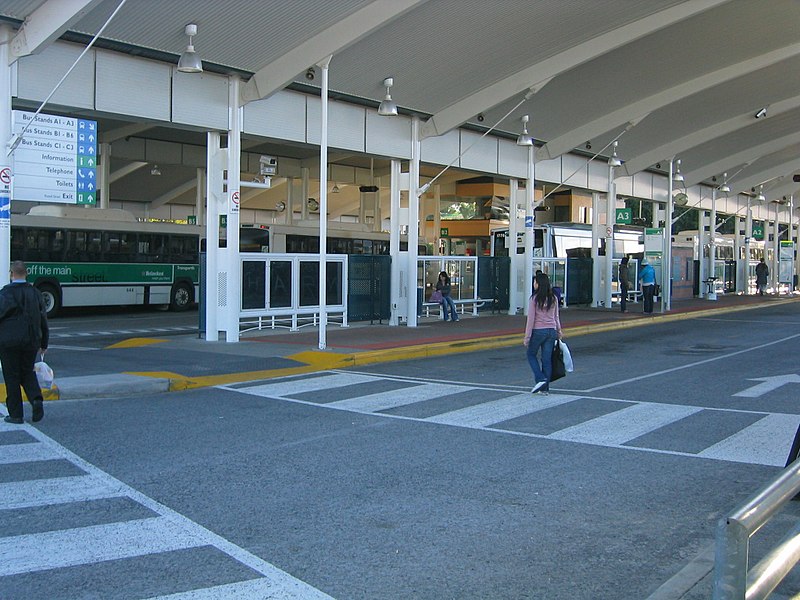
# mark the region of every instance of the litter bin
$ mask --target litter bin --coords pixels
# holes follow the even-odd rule
[[[707,287],[706,295],[707,293],[706,298],[711,301],[716,301],[717,297],[715,283],[717,279],[716,277],[711,277],[702,281]]]

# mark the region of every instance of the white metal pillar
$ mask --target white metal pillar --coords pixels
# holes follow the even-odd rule
[[[519,188],[517,179],[513,178],[509,180],[509,228],[507,240],[509,252],[509,302],[508,315],[515,315],[517,311],[518,293],[517,287],[519,262],[517,252],[517,238],[519,227],[519,202],[518,200]],[[490,234],[491,254],[494,255],[494,242]]]
[[[712,189],[711,201],[710,224],[709,230],[710,234],[709,243],[708,278],[712,278],[716,276],[716,211],[717,189],[715,185]],[[716,283],[711,284],[712,289],[716,291]]]
[[[412,119],[412,137],[411,158],[409,169],[408,214],[408,264],[406,285],[408,292],[407,327],[416,327],[418,323],[417,312],[417,262],[418,254],[420,168],[421,147],[420,138],[420,118],[415,115]]]
[[[224,254],[227,274],[226,298],[224,317],[226,341],[231,343],[239,341],[239,316],[241,305],[241,271],[239,251],[239,214],[241,194],[240,189],[241,163],[241,135],[243,115],[243,108],[240,103],[240,78],[236,76],[229,76],[229,120],[226,209],[227,215],[227,248]]]
[[[300,201],[301,217],[302,221],[308,219],[308,208],[309,188],[310,170],[306,167],[301,167],[301,197]]]
[[[672,226],[674,207],[674,203],[673,196],[674,192],[673,183],[673,158],[669,160],[668,186],[668,195],[665,212],[664,245],[664,263],[662,266],[662,277],[661,308],[663,312],[671,310],[672,276]]]
[[[440,248],[441,234],[441,187],[438,185],[434,185],[434,203],[435,205],[433,213],[434,235],[434,244],[433,255],[438,256],[441,254]]]
[[[523,314],[528,315],[528,300],[533,291],[533,259],[535,215],[535,146],[531,144],[528,148],[527,175],[525,193],[525,226],[524,245],[525,249],[524,256],[524,280],[522,297],[523,301]],[[516,253],[516,238],[512,243]]]
[[[333,55],[330,55],[316,65],[320,67],[322,76],[321,89],[321,118],[320,157],[319,242],[319,299],[320,317],[318,341],[318,348],[322,350],[326,349],[327,307],[326,285],[327,277],[327,194],[328,171],[327,167],[328,157],[328,83],[329,65]]]
[[[221,207],[225,207],[223,185],[223,171],[227,162],[226,157],[221,147],[219,132],[208,132],[207,137],[207,173],[206,186],[207,190],[206,231],[206,268],[205,305],[206,325],[205,340],[210,341],[219,341],[219,321],[218,316],[220,308],[219,288],[222,283],[222,274],[220,273],[221,253],[219,246],[220,220]]]
[[[608,184],[606,214],[606,223],[605,238],[606,242],[605,253],[605,270],[604,303],[606,308],[611,308],[612,304],[613,257],[614,255],[614,229],[616,202],[615,169],[613,165],[609,164],[608,171]]]
[[[110,207],[110,175],[111,147],[111,143],[101,143],[99,146],[99,153],[101,158],[97,175],[98,179],[98,186],[97,190],[99,198],[99,208],[106,209]]]
[[[0,286],[6,285],[9,281],[10,251],[11,179],[12,175],[11,162],[8,152],[8,144],[12,137],[11,86],[10,44],[12,39],[12,31],[10,26],[0,24]]]
[[[400,250],[400,160],[393,159],[390,163],[390,249],[391,265],[390,269],[391,277],[391,298],[390,305],[391,309],[389,322],[389,326],[397,326],[399,322],[399,312],[401,283]]]
[[[206,216],[204,213],[205,199],[204,195],[205,171],[203,168],[197,168],[196,173],[196,190],[195,209],[196,225],[204,225],[206,222]]]
[[[780,251],[779,234],[779,204],[776,200],[774,204],[775,208],[775,219],[773,225],[773,263],[770,267],[770,276],[772,288],[774,293],[778,292],[779,280],[779,273],[780,259],[779,255]]]
[[[707,259],[704,255],[706,248],[707,233],[708,221],[707,212],[701,209],[698,214],[699,224],[698,238],[699,290],[699,298],[706,298],[706,285],[702,282],[708,278],[707,269]]]
[[[746,295],[749,291],[750,263],[751,254],[750,256],[750,244],[752,236],[752,215],[751,198],[748,194],[747,199],[747,204],[745,220],[745,268],[744,285],[743,290]]]
[[[603,302],[601,298],[602,291],[601,284],[603,266],[600,261],[599,248],[599,242],[601,238],[601,231],[602,225],[600,222],[600,209],[601,195],[597,192],[592,192],[592,242],[591,253],[593,274],[592,277],[592,307],[598,307],[602,306]]]

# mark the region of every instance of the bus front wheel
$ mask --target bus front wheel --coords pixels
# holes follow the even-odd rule
[[[61,308],[61,301],[59,291],[56,287],[51,284],[43,284],[36,287],[42,295],[45,304],[47,317],[51,318],[57,315]]]
[[[191,306],[192,300],[192,291],[190,287],[187,283],[182,282],[174,285],[172,289],[171,296],[170,309],[174,311],[182,311],[186,310]]]

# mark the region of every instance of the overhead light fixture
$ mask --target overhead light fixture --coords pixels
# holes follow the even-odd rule
[[[159,176],[162,174],[157,164],[155,164],[151,169],[150,174],[153,176]]]
[[[766,199],[765,195],[763,193],[763,185],[759,186],[759,190],[758,194],[755,199],[760,202],[764,202]]]
[[[723,174],[723,181],[722,185],[719,186],[719,191],[723,193],[730,193],[731,189],[727,182],[727,172]]]
[[[307,206],[309,210],[313,212],[318,210],[319,208],[319,202],[315,199],[310,197],[307,201]]]
[[[684,183],[685,179],[681,172],[681,160],[679,159],[675,161],[675,165],[676,169],[673,175],[673,182],[680,183]]]
[[[336,194],[340,193],[340,189],[336,183],[334,183],[334,185],[332,188],[331,193]]]
[[[385,97],[378,107],[378,114],[382,116],[398,116],[398,109],[396,104],[392,99],[390,90],[394,82],[392,77],[388,77],[384,79],[383,84],[386,88],[386,93]]]
[[[185,51],[181,55],[177,67],[177,71],[184,73],[202,73],[203,71],[201,60],[195,51],[193,44],[193,38],[197,33],[197,25],[193,23],[185,25],[185,33],[189,38],[189,42]]]
[[[611,167],[619,167],[622,165],[622,161],[618,158],[617,151],[618,141],[613,141],[613,151],[611,156],[608,161],[608,165]]]
[[[286,204],[282,201],[278,201],[275,206],[275,210],[280,213],[286,210]]]
[[[533,146],[534,144],[532,136],[529,134],[527,125],[529,121],[529,115],[523,115],[521,118],[522,126],[523,124],[522,133],[517,137],[516,144],[519,146]]]
[[[766,107],[764,107],[757,111],[754,116],[757,119],[765,118],[767,115],[767,111]]]

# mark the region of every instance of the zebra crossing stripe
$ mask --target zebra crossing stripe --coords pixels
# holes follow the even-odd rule
[[[34,443],[32,444],[12,444],[0,446],[0,464],[8,464],[37,461],[61,458],[61,456],[43,444]]]
[[[0,556],[6,557],[0,563],[0,576],[5,576],[126,558],[196,547],[207,544],[201,537],[193,535],[178,524],[163,516],[131,521],[17,536],[0,539]]]
[[[376,412],[407,405],[440,397],[461,392],[465,389],[461,386],[442,384],[426,384],[413,386],[400,390],[392,390],[328,403],[327,406],[359,412]]]
[[[0,483],[0,494],[3,509],[22,508],[105,498],[124,495],[122,487],[109,485],[108,479],[91,475],[79,476]]]
[[[323,390],[355,384],[375,381],[379,382],[380,378],[354,374],[334,374],[304,379],[296,379],[282,382],[272,383],[243,388],[237,390],[245,393],[279,398],[300,393]]]
[[[800,415],[780,414],[768,414],[763,418],[725,439],[701,451],[697,456],[740,462],[784,467],[786,463],[792,442],[800,424]]]
[[[546,437],[565,441],[586,442],[609,446],[620,445],[647,433],[701,411],[699,407],[652,403],[640,403],[625,408],[555,432]]]
[[[474,428],[483,428],[498,425],[502,422],[573,401],[580,397],[565,395],[535,396],[529,393],[524,393],[456,410],[426,418],[425,420],[429,422]]]

